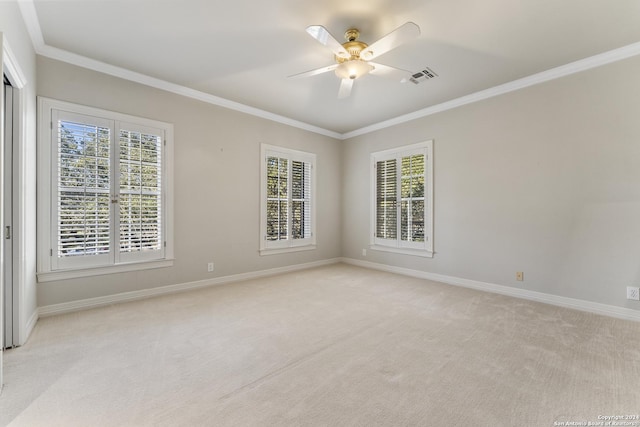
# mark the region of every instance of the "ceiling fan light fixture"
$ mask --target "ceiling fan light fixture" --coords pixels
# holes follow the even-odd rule
[[[411,72],[377,63],[367,62],[419,36],[421,30],[414,22],[407,22],[378,40],[370,46],[366,43],[358,40],[360,33],[356,28],[348,29],[345,33],[346,42],[342,43],[338,42],[325,27],[318,25],[310,25],[306,30],[310,36],[334,53],[335,64],[306,72],[297,74],[289,77],[311,76],[334,70],[337,77],[341,79],[338,99],[349,97],[355,80],[375,70],[386,75],[390,71],[395,74],[401,73],[403,78]]]
[[[344,79],[356,79],[365,75],[372,71],[374,68],[374,66],[364,61],[356,59],[343,62],[336,68],[335,73],[339,78]]]

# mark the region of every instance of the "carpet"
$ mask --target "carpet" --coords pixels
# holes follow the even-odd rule
[[[5,352],[5,387],[0,400],[0,425],[23,426],[554,426],[604,421],[604,417],[640,414],[640,323],[605,317],[514,298],[342,264],[322,267],[41,319],[25,346]]]

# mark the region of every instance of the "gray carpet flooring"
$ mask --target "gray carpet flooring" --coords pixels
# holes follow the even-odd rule
[[[640,324],[468,289],[341,264],[329,266],[41,319],[26,345],[5,353],[5,388],[0,399],[0,424],[15,426],[556,426],[576,422],[599,422],[604,417],[640,414]]]

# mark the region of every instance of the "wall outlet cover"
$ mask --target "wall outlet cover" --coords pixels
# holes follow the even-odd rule
[[[627,289],[627,299],[633,300],[640,301],[640,288],[638,287],[634,287],[628,286]]]

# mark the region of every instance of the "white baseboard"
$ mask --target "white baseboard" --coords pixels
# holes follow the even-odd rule
[[[201,288],[291,272],[341,262],[362,267],[430,280],[452,285],[475,289],[553,305],[627,320],[640,321],[640,311],[631,309],[549,294],[467,279],[376,263],[349,258],[334,258],[318,261],[245,273],[197,281],[111,295],[39,307],[29,319],[26,336],[29,336],[39,317],[45,317],[98,307],[118,303],[142,299]]]
[[[197,281],[171,285],[98,297],[39,307],[37,313],[40,317],[44,317],[56,315],[118,303],[137,300],[212,286],[275,275],[332,264],[341,262],[340,257],[324,260],[270,269],[232,275]]]
[[[20,337],[20,345],[24,345],[31,334],[39,318],[39,310],[40,309],[36,308],[31,315],[28,320],[26,325],[26,329],[24,332],[23,336]]]
[[[501,285],[427,272],[348,258],[342,258],[341,261],[348,264],[409,276],[424,279],[431,280],[447,284],[480,290],[548,304],[627,320],[640,321],[640,311],[632,309],[565,297]]]

